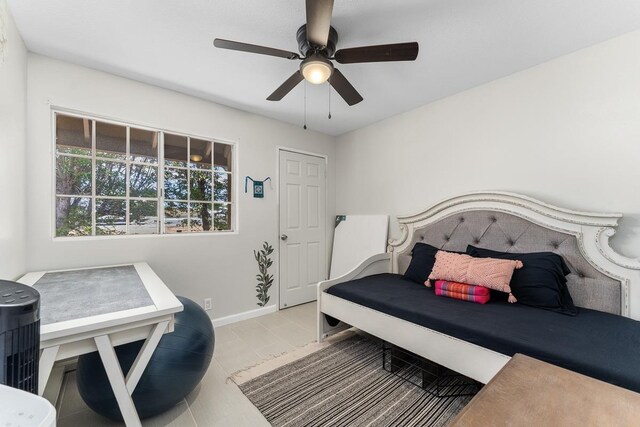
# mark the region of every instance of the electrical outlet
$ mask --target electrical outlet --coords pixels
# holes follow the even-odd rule
[[[204,301],[204,309],[207,310],[211,310],[212,308],[212,299],[210,298],[205,298]]]

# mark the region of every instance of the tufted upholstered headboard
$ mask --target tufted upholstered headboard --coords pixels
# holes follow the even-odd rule
[[[398,218],[402,235],[399,239],[390,241],[389,250],[392,254],[392,270],[401,274],[405,271],[411,259],[411,250],[416,242],[424,242],[445,250],[464,251],[469,244],[490,249],[507,252],[533,252],[548,251],[557,253],[563,256],[572,273],[567,276],[569,289],[576,305],[616,314],[640,318],[630,307],[631,296],[640,296],[640,290],[630,293],[630,284],[639,282],[640,262],[617,255],[608,245],[608,239],[613,233],[621,215],[582,213],[554,207],[524,196],[498,192],[484,192],[455,197],[440,203],[418,214]],[[640,311],[640,304],[635,304],[634,308]]]

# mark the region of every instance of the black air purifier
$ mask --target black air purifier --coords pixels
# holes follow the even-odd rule
[[[31,287],[15,282],[0,280],[0,383],[36,394],[38,393],[38,367],[40,336],[40,294]]]

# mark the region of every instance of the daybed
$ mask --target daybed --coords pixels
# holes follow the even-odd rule
[[[636,391],[640,391],[640,290],[640,262],[617,254],[609,247],[609,238],[614,234],[620,215],[575,212],[555,207],[520,195],[498,192],[468,194],[444,201],[419,214],[398,218],[401,234],[399,239],[390,241],[388,253],[373,256],[349,273],[339,278],[318,283],[318,340],[348,327],[353,326],[483,383],[487,383],[515,353],[520,353]],[[567,285],[579,312],[573,317],[525,305],[494,301],[484,305],[435,296],[431,289],[402,277],[411,259],[411,250],[416,242],[424,242],[444,250],[463,251],[470,245],[506,252],[555,252],[563,257],[572,272],[567,277]]]

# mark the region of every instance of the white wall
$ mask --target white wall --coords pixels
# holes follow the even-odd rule
[[[15,279],[24,273],[26,256],[25,202],[26,176],[25,172],[26,156],[26,110],[27,52],[24,44],[9,13],[4,0],[0,0],[0,279]]]
[[[277,146],[285,146],[328,155],[328,204],[327,231],[329,248],[335,209],[335,173],[334,138],[167,90],[33,54],[28,55],[28,197],[27,206],[29,230],[28,237],[28,270],[124,263],[140,260],[147,261],[176,294],[188,297],[201,304],[205,297],[213,297],[212,317],[217,318],[257,308],[254,288],[257,268],[252,251],[266,240],[277,248],[278,240],[277,179]],[[57,241],[52,239],[52,190],[53,186],[51,105],[85,112],[110,118],[182,132],[231,140],[238,143],[239,168],[234,183],[239,191],[239,235],[194,235],[116,238],[97,240]],[[274,189],[268,188],[264,199],[255,199],[244,193],[243,179],[247,174],[257,179],[271,176]],[[277,302],[277,256],[273,268],[276,280],[272,288],[270,305]]]
[[[493,189],[518,192],[554,204],[572,209],[624,213],[625,217],[613,245],[620,253],[636,257],[640,255],[640,81],[640,32],[633,32],[419,108],[337,138],[337,214],[366,213],[407,214],[419,211],[442,199],[468,191]]]

